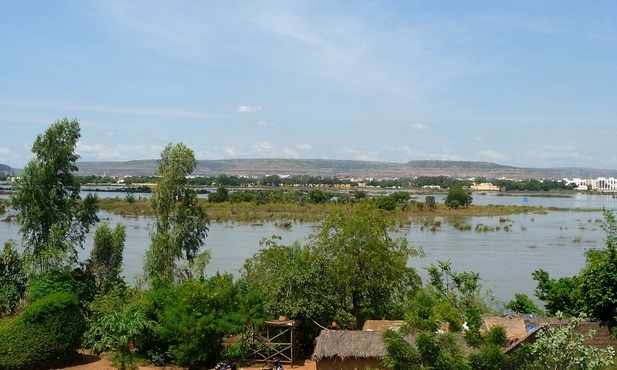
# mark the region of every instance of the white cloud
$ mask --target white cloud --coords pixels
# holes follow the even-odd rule
[[[410,128],[419,130],[423,130],[428,128],[428,126],[421,124],[417,123],[413,123],[409,125]]]
[[[162,141],[166,142],[170,140],[169,139],[167,136],[163,135],[157,135],[153,138],[158,141]]]
[[[231,156],[237,156],[237,152],[236,148],[228,146],[223,148],[223,152]]]
[[[505,159],[505,157],[503,153],[493,150],[486,150],[478,153],[482,160],[488,159],[489,160],[501,160]]]
[[[300,150],[311,150],[313,149],[312,145],[305,143],[298,143],[300,144],[296,144],[295,147]]]
[[[269,126],[273,126],[275,125],[274,123],[262,120],[261,120],[257,122],[256,121],[255,125],[263,127]]]
[[[350,148],[343,148],[341,151],[346,154],[349,155],[353,156],[355,160],[368,161],[380,161],[379,153],[378,153],[374,151],[358,150]]]
[[[264,141],[253,144],[253,148],[254,150],[259,153],[272,152],[274,149],[273,145],[272,145],[269,143]]]
[[[282,150],[282,152],[285,157],[298,158],[299,158],[298,153],[294,150],[290,148],[286,147],[285,146]]]
[[[256,113],[261,111],[262,109],[262,107],[258,106],[253,106],[241,105],[243,106],[239,106],[236,111],[238,113]]]
[[[109,146],[100,143],[92,144],[87,144],[80,141],[77,144],[76,152],[80,155],[82,160],[129,160],[137,158],[142,159],[150,159],[159,157],[163,147],[149,144],[117,144],[114,146]]]
[[[11,150],[8,148],[4,147],[0,147],[0,155],[7,155],[11,153]]]
[[[110,137],[114,136],[114,132],[108,131],[109,132],[105,132],[105,135]]]

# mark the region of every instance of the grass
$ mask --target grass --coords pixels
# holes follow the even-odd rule
[[[205,207],[211,221],[220,222],[225,222],[229,221],[241,223],[272,222],[279,220],[293,222],[319,222],[332,213],[338,211],[345,213],[353,213],[354,205],[349,203],[300,204],[296,203],[277,203],[257,204],[248,202],[234,203],[211,203],[204,199],[200,199],[200,203]],[[500,216],[500,223],[510,222],[508,215],[527,213],[532,214],[545,214],[549,211],[572,211],[572,209],[534,207],[534,206],[500,205],[488,205],[484,206],[472,205],[466,208],[448,209],[442,204],[438,204],[434,211],[411,209],[404,210],[396,209],[395,214],[396,220],[399,225],[407,225],[411,219],[423,219],[422,225],[433,230],[441,226],[441,218],[477,217],[484,216]],[[154,216],[146,199],[138,199],[131,203],[119,198],[105,198],[100,201],[101,210],[124,216]],[[577,211],[588,211],[581,209],[573,209]],[[464,230],[468,228],[461,225]],[[282,227],[288,227],[284,223]]]

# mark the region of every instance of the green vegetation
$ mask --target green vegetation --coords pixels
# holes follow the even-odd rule
[[[54,293],[27,306],[20,316],[0,321],[0,368],[4,369],[11,368],[21,368],[35,365],[65,357],[73,353],[81,347],[82,336],[86,329],[86,323],[84,315],[80,309],[77,297],[68,293]]]
[[[16,193],[11,196],[11,205],[18,212],[16,218],[21,227],[20,232],[23,236],[26,249],[26,260],[32,269],[43,270],[65,265],[77,261],[77,249],[82,247],[86,232],[97,222],[98,200],[96,196],[90,194],[82,201],[80,195],[80,185],[73,173],[77,170],[75,163],[79,156],[75,154],[76,144],[80,137],[80,128],[77,120],[68,121],[66,118],[55,123],[42,135],[38,135],[31,150],[37,156],[28,163],[18,184]]]
[[[471,272],[458,273],[451,270],[450,262],[441,262],[429,268],[429,284],[417,292],[409,302],[405,324],[398,332],[386,331],[383,335],[388,355],[384,358],[384,364],[392,369],[500,369],[508,360],[501,350],[506,345],[506,334],[504,328],[496,327],[483,333],[480,330],[482,320],[480,314],[489,312],[481,293],[480,279],[478,274]],[[413,335],[415,339],[413,345],[405,340],[405,335]],[[441,328],[441,323],[448,323],[449,327],[446,334]],[[464,326],[462,337],[460,333]],[[462,338],[465,344],[460,343]]]
[[[578,275],[571,277],[565,277],[557,279],[551,279],[548,273],[543,270],[538,270],[533,273],[533,277],[538,283],[536,290],[536,296],[545,303],[545,310],[552,315],[561,312],[568,316],[577,316],[582,313],[587,317],[592,317],[604,321],[611,322],[617,320],[617,222],[612,211],[605,211],[606,249],[591,249],[586,252],[587,261],[585,266]]]
[[[471,204],[473,198],[470,193],[466,191],[459,185],[455,185],[449,189],[445,202],[446,206],[450,208],[457,209],[461,206],[467,209]]]
[[[121,223],[113,230],[105,223],[96,228],[93,250],[87,262],[78,263],[75,251],[82,246],[85,233],[98,222],[96,197],[79,198],[80,183],[75,177],[75,146],[80,134],[78,122],[65,120],[54,123],[32,146],[36,156],[29,164],[12,200],[23,237],[23,248],[8,242],[0,254],[0,368],[35,368],[70,355],[83,346],[111,358],[116,368],[133,368],[142,361],[159,365],[172,364],[193,368],[211,367],[226,356],[238,357],[239,345],[224,344],[231,336],[244,335],[247,325],[259,332],[262,322],[282,315],[301,321],[302,346],[309,354],[320,325],[335,321],[340,328],[357,329],[368,319],[407,319],[400,332],[389,331],[384,334],[388,355],[383,362],[392,369],[496,369],[514,363],[520,368],[605,368],[612,365],[613,352],[593,351],[574,332],[576,321],[561,329],[546,329],[532,346],[525,347],[511,360],[501,352],[507,340],[503,327],[481,332],[481,314],[493,311],[491,296],[483,293],[478,273],[452,271],[450,261],[431,266],[424,287],[416,271],[406,265],[411,257],[422,256],[423,251],[410,245],[398,226],[415,222],[435,232],[450,216],[499,215],[499,226],[476,225],[477,231],[512,229],[508,214],[547,211],[542,208],[507,206],[474,206],[464,184],[443,178],[436,179],[449,188],[446,204],[438,204],[431,194],[420,203],[407,191],[386,191],[370,196],[362,190],[333,192],[331,187],[281,188],[266,190],[243,190],[241,179],[222,175],[211,181],[219,187],[207,200],[199,198],[187,178],[197,166],[192,150],[182,144],[168,145],[161,154],[158,171],[156,181],[149,201],[127,194],[126,198],[101,201],[102,208],[124,215],[153,215],[155,219],[145,263],[145,284],[130,288],[120,274],[126,231]],[[609,321],[617,317],[617,223],[611,212],[606,212],[606,249],[587,251],[587,264],[578,276],[553,280],[543,269],[533,273],[538,285],[536,292],[548,313],[564,312],[570,316],[585,315]],[[289,228],[295,221],[324,221],[306,241],[283,246],[277,236],[262,241],[261,250],[245,262],[239,280],[228,274],[203,275],[211,254],[203,248],[210,220],[243,222],[276,221],[280,228]],[[507,307],[517,312],[539,312],[527,296],[519,295]],[[271,187],[287,184],[288,178],[269,176],[259,181]],[[457,220],[454,225],[461,230],[471,230],[471,225]],[[448,323],[449,333],[442,333],[443,322]],[[414,336],[413,343],[407,342],[407,334]]]
[[[120,276],[123,258],[124,246],[126,238],[126,227],[122,224],[118,224],[113,231],[108,224],[104,223],[97,228],[94,237],[94,245],[89,259],[86,264],[89,270],[94,276],[98,289],[104,292],[108,290],[113,286],[123,282],[122,277]]]
[[[209,220],[204,208],[198,203],[196,191],[188,187],[186,177],[192,173],[197,163],[193,151],[180,142],[175,145],[169,144],[162,153],[158,173],[157,185],[153,190],[150,200],[150,204],[155,216],[154,230],[151,237],[151,244],[146,256],[144,269],[146,277],[151,281],[155,279],[161,279],[168,282],[172,282],[181,274],[176,265],[176,261],[185,258],[190,264],[197,255],[207,236]]]
[[[581,333],[577,330],[581,320],[575,317],[570,319],[567,324],[556,328],[546,325],[538,333],[534,344],[524,346],[511,361],[516,368],[532,370],[555,369],[596,370],[613,369],[615,352],[612,346],[601,349],[584,344],[583,340],[593,338],[595,332]]]
[[[0,251],[0,318],[7,316],[11,316],[17,309],[21,300],[24,296],[26,289],[27,275],[24,269],[24,263],[22,257],[12,242],[6,242],[2,251]]]

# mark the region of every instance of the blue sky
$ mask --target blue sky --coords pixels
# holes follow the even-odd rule
[[[124,160],[157,158],[168,142],[183,142],[193,149],[198,159],[261,158],[312,158],[372,160],[402,163],[426,159],[486,161],[521,167],[587,167],[617,169],[617,1],[108,1],[0,1],[0,162],[21,169],[32,156],[30,150],[35,137],[60,117],[78,118],[83,133],[77,149],[83,160]]]

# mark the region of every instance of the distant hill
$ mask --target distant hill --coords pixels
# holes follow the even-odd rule
[[[0,174],[9,175],[15,175],[15,170],[11,167],[7,165],[3,164],[0,164]]]
[[[443,176],[464,178],[475,177],[522,179],[550,179],[575,178],[617,177],[617,171],[587,168],[524,168],[501,165],[489,162],[471,161],[451,161],[421,160],[404,163],[346,160],[308,159],[229,159],[227,160],[200,160],[194,174],[198,176],[216,176],[220,174],[240,176],[259,177],[275,174],[285,175],[332,176],[341,176],[361,178],[393,178],[423,176]],[[153,176],[157,168],[157,160],[135,160],[122,162],[108,161],[92,161],[78,162],[79,175],[138,176]]]

